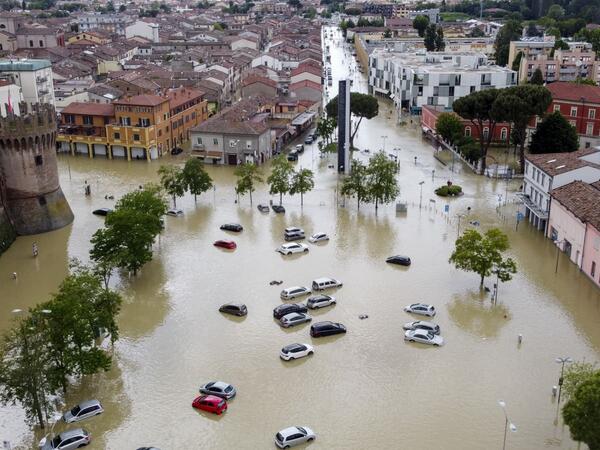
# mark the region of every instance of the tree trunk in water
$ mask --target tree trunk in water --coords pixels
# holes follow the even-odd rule
[[[252,191],[249,192],[251,207],[252,205]]]
[[[173,197],[174,208],[176,208],[176,197],[174,194]]]
[[[357,196],[357,210],[360,210],[360,198],[361,197]]]
[[[523,140],[520,145],[519,150],[519,162],[520,166],[519,169],[519,173],[524,173],[525,161],[525,141]]]
[[[280,194],[279,202],[280,207],[282,204],[282,194],[280,191],[279,196]]]
[[[194,200],[196,204],[197,202],[197,196],[198,195],[194,194]]]
[[[377,214],[378,208],[378,199],[376,198],[375,202],[375,206],[376,212]]]
[[[483,287],[484,283],[484,275],[482,274],[479,276],[481,277],[480,282],[480,288]]]

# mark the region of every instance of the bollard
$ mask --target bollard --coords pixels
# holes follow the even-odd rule
[[[518,344],[520,345],[522,344],[522,340],[523,338],[522,334],[519,334],[518,337]]]
[[[555,397],[557,396],[558,388],[555,384],[552,388],[552,396]]]

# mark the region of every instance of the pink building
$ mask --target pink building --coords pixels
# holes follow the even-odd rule
[[[571,260],[589,277],[600,287],[600,182],[590,184],[580,181],[574,181],[551,191],[551,201],[548,228],[548,235]]]

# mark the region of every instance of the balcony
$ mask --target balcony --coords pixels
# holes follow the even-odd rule
[[[47,77],[43,76],[41,77],[37,77],[37,83],[42,83],[47,81]]]
[[[548,211],[542,209],[538,204],[534,202],[530,199],[529,195],[521,195],[521,196],[526,207],[532,211],[534,215],[535,215],[541,219],[548,219]]]

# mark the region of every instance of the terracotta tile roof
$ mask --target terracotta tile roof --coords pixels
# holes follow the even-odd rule
[[[255,122],[247,120],[245,121],[239,121],[231,120],[225,117],[216,116],[209,119],[198,126],[192,129],[192,131],[211,133],[236,134],[243,135],[262,135],[268,128],[263,122]]]
[[[171,109],[177,108],[179,106],[193,99],[200,97],[201,100],[204,94],[205,93],[197,89],[180,88],[178,89],[172,89],[167,92],[167,97],[169,100],[169,105]]]
[[[566,100],[580,102],[584,99],[586,103],[591,103],[600,104],[600,87],[596,86],[586,85],[567,82],[553,82],[555,83],[550,83],[546,86],[550,91],[554,100]]]
[[[114,104],[97,103],[73,102],[66,107],[62,110],[61,114],[75,114],[97,116],[103,116],[114,117]]]
[[[163,103],[169,101],[162,97],[154,95],[146,94],[140,95],[124,98],[114,102],[114,104],[119,105],[148,106],[157,106]]]
[[[289,85],[289,89],[292,91],[300,88],[307,87],[320,91],[322,91],[322,85],[311,80],[302,80],[297,82],[296,82]]]
[[[244,87],[252,84],[259,83],[267,85],[271,87],[276,88],[278,83],[273,80],[266,77],[263,77],[254,75],[250,75],[244,79],[243,84]]]
[[[585,166],[595,167],[600,169],[599,165],[583,160],[582,157],[599,151],[593,148],[589,148],[568,153],[527,154],[524,158],[550,176],[553,176],[568,172]]]
[[[292,70],[291,75],[292,77],[302,73],[310,73],[318,76],[321,77],[322,71],[319,67],[316,66],[309,63],[302,63],[296,68]]]
[[[589,223],[600,231],[600,190],[593,185],[580,181],[575,181],[551,191],[552,198],[557,201],[580,220],[585,223]]]

